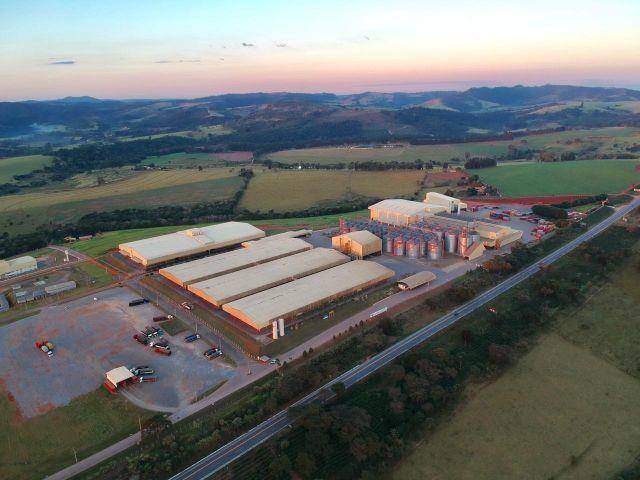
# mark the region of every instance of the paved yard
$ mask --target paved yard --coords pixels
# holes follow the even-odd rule
[[[161,313],[156,307],[150,304],[130,308],[127,303],[137,296],[127,288],[114,288],[91,296],[62,305],[43,308],[40,313],[0,328],[0,384],[19,407],[23,416],[31,417],[68,403],[75,397],[95,390],[104,380],[104,371],[119,366],[147,365],[155,370],[159,381],[135,385],[128,390],[127,397],[142,407],[173,411],[190,403],[195,396],[211,389],[234,374],[234,369],[218,360],[208,361],[201,354],[208,346],[201,340],[188,345],[183,340],[185,333],[173,337],[165,335],[172,347],[173,354],[169,357],[155,353],[131,338],[136,331],[152,323],[152,317]],[[55,344],[55,354],[51,358],[36,349],[34,343],[38,340],[49,340]]]

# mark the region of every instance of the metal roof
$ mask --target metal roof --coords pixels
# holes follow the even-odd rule
[[[368,207],[370,210],[372,209],[389,211],[410,216],[425,213],[426,207],[424,203],[402,199],[387,199],[379,202]]]
[[[227,222],[220,224],[185,230],[174,233],[126,243],[120,245],[119,249],[136,261],[145,265],[151,265],[183,257],[238,244],[245,241],[258,239],[266,236],[263,231],[247,223],[233,222]]]
[[[133,373],[131,373],[125,366],[121,366],[113,369],[107,372],[106,373],[106,377],[112,384],[116,386],[120,383],[134,377]]]
[[[436,275],[429,271],[422,271],[398,281],[397,283],[405,286],[409,289],[413,289],[430,282],[436,279]]]
[[[356,260],[270,289],[223,305],[224,310],[256,329],[260,330],[270,325],[272,321],[286,317],[291,317],[336,299],[393,277],[393,271],[377,263],[363,260]]]
[[[175,283],[183,286],[233,272],[311,249],[312,245],[298,238],[285,238],[278,241],[268,242],[258,242],[247,247],[160,269],[159,273]]]
[[[267,236],[258,240],[245,242],[242,243],[242,246],[247,247],[258,243],[276,240],[281,240],[287,238],[297,238],[311,235],[314,231],[310,229],[301,229],[299,230],[291,231],[287,231]]]
[[[221,305],[318,272],[350,261],[349,257],[332,249],[324,248],[317,248],[290,256],[289,256],[211,279],[189,285],[188,290],[217,306]]]
[[[360,230],[358,231],[350,232],[339,235],[342,237],[346,237],[355,242],[362,245],[377,244],[382,240],[372,233],[366,230]]]

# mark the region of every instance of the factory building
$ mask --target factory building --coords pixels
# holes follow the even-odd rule
[[[169,280],[185,288],[191,284],[220,276],[292,255],[312,249],[312,245],[298,238],[284,238],[279,241],[267,242],[255,242],[247,247],[160,269],[159,273]]]
[[[443,206],[428,205],[424,203],[402,199],[386,199],[368,207],[370,211],[370,218],[383,223],[401,226],[410,225],[434,213],[442,212],[447,209]]]
[[[354,258],[361,259],[371,255],[377,255],[381,253],[382,249],[382,240],[371,232],[364,230],[346,233],[332,237],[332,247],[341,252]]]
[[[0,278],[6,278],[33,271],[37,269],[37,261],[34,257],[28,256],[23,256],[18,258],[6,260],[0,260]]]
[[[259,242],[266,242],[276,240],[280,240],[288,238],[296,238],[307,237],[313,233],[313,231],[309,229],[301,229],[299,230],[282,232],[277,234],[267,236],[261,239],[241,243],[243,247],[248,247],[255,244]]]
[[[146,267],[152,266],[179,259],[238,245],[246,241],[259,239],[266,235],[263,231],[247,223],[229,222],[220,224],[197,228],[193,228],[173,233],[121,244],[119,246],[120,253],[130,258],[134,261]]]
[[[293,319],[307,312],[338,299],[385,281],[395,276],[393,271],[377,263],[363,260],[356,260],[243,298],[223,305],[223,310],[258,331],[271,327],[272,322],[282,318],[286,321]]]
[[[415,274],[409,276],[397,282],[400,289],[403,290],[412,290],[426,284],[430,284],[434,280],[436,279],[436,275],[429,271],[422,271]]]
[[[447,213],[452,213],[467,209],[467,204],[460,201],[459,199],[441,194],[436,192],[427,192],[424,202],[426,204],[433,206],[435,205],[444,207]]]
[[[326,248],[318,248],[286,257],[189,285],[188,290],[217,307],[233,301],[298,279],[349,262],[351,258],[334,250]]]

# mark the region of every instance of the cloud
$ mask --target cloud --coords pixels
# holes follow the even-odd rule
[[[182,63],[199,63],[202,61],[199,59],[186,59],[172,60],[168,60],[164,59],[166,60],[159,60],[152,63],[159,64]]]
[[[159,61],[155,61],[154,63],[159,64],[165,64],[172,63],[168,60],[157,60]]]
[[[62,60],[58,61],[54,61],[49,63],[49,65],[72,65],[76,64],[76,61],[72,60]]]
[[[254,47],[256,46],[252,43],[242,42],[242,46],[245,47]]]
[[[277,43],[276,46],[278,48],[286,48],[289,46],[285,43]]]
[[[367,41],[371,40],[370,39],[367,35],[363,35],[363,39]]]

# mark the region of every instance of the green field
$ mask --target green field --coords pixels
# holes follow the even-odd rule
[[[31,155],[29,156],[22,156],[16,157],[0,158],[0,183],[14,182],[13,175],[27,174],[36,169],[39,169],[51,163],[51,157],[43,155]]]
[[[579,153],[595,147],[594,153],[602,153],[625,152],[627,147],[640,142],[640,129],[627,127],[610,127],[585,130],[571,130],[546,134],[521,136],[512,140],[433,145],[408,145],[398,148],[378,148],[374,149],[342,147],[314,148],[282,151],[267,155],[266,158],[287,164],[308,163],[333,164],[342,162],[371,161],[389,161],[412,162],[418,159],[445,162],[453,158],[464,159],[467,152],[472,156],[493,156],[506,154],[510,144],[521,150],[532,149],[537,150],[542,149],[556,152],[571,151]]]
[[[123,180],[94,187],[74,188],[57,191],[37,192],[0,197],[0,231],[7,230],[14,232],[31,231],[34,227],[51,220],[66,222],[74,221],[83,215],[92,212],[136,207],[141,208],[165,205],[181,205],[220,200],[232,197],[242,184],[242,180],[234,169],[221,168],[200,170],[144,171]]]
[[[475,170],[472,172],[478,174],[482,181],[496,187],[502,196],[534,196],[539,195],[582,194],[614,193],[619,192],[640,181],[640,172],[637,168],[640,162],[623,160],[582,160],[580,161],[545,163],[524,163],[520,165],[513,164]]]
[[[546,337],[514,366],[495,382],[472,389],[469,400],[408,457],[397,468],[392,476],[394,480],[442,479],[475,480],[513,479],[517,478],[552,479],[610,478],[619,469],[631,463],[640,451],[640,409],[637,402],[640,397],[640,382],[609,363],[566,341],[556,334]]]
[[[168,226],[105,232],[90,240],[80,241],[72,244],[73,249],[91,256],[99,256],[116,247],[121,243],[129,242],[163,234],[171,233],[193,227],[208,225],[208,224]],[[277,232],[291,229],[312,228],[319,229],[337,225],[340,218],[368,217],[368,210],[340,214],[308,217],[248,221],[260,228]]]
[[[249,210],[266,212],[272,210],[277,212],[296,211],[315,206],[356,197],[381,198],[411,195],[420,190],[425,175],[423,171],[411,170],[376,172],[360,172],[341,170],[298,170],[293,171],[266,171],[257,175],[251,182],[242,199],[240,206]]]
[[[81,459],[112,444],[137,430],[139,416],[144,420],[150,413],[135,406],[122,397],[111,395],[101,388],[96,391],[74,399],[69,405],[57,408],[45,414],[26,419],[21,417],[19,412],[4,392],[0,392],[0,477],[4,479],[40,479],[74,463],[74,448]]]

